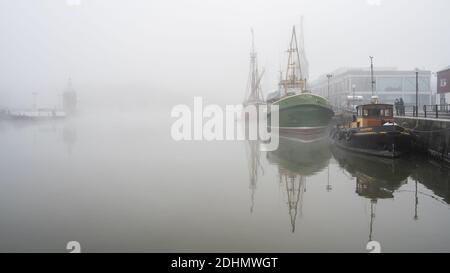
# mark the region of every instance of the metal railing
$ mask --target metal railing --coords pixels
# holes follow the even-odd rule
[[[418,107],[410,105],[402,106],[398,106],[394,108],[394,112],[396,116],[417,117],[427,118],[446,119],[450,119],[450,104],[444,104],[440,105],[436,104],[437,105],[423,105],[422,107]]]

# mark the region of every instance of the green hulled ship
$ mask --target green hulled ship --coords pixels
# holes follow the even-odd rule
[[[328,100],[320,96],[312,94],[306,89],[307,75],[307,64],[303,49],[299,50],[299,46],[297,42],[296,32],[294,27],[292,33],[287,68],[285,76],[281,75],[278,92],[269,95],[267,102],[270,104],[279,106],[279,131],[285,135],[290,135],[295,138],[303,138],[307,141],[310,135],[316,135],[326,131],[334,113]]]

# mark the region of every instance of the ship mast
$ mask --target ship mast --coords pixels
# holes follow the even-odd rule
[[[303,92],[305,85],[305,79],[302,70],[301,60],[300,58],[299,49],[295,27],[293,25],[291,40],[290,45],[288,51],[288,60],[286,72],[286,78],[281,84],[284,88],[285,95],[288,95],[288,89],[294,89],[294,92],[298,92],[296,90]]]
[[[301,16],[300,29],[300,42],[299,40],[300,50],[299,54],[300,56],[300,65],[302,74],[305,81],[305,90],[307,87],[307,82],[309,79],[309,63],[306,56],[304,38],[304,18],[305,17]]]
[[[254,38],[254,34],[253,29],[251,29],[252,41],[252,46],[250,56],[250,67],[248,83],[247,88],[247,93],[246,100],[244,103],[245,105],[252,104],[261,104],[264,100],[262,94],[260,85],[261,81],[264,71],[260,73],[258,67],[257,54],[255,48]]]

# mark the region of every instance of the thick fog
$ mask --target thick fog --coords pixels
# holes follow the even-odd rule
[[[417,67],[436,71],[450,64],[450,38],[448,34],[450,1],[444,0],[339,0],[251,1],[225,0],[221,1],[179,0],[150,1],[144,0],[0,0],[0,107],[32,107],[34,91],[38,93],[38,104],[43,107],[58,106],[60,96],[70,77],[79,95],[80,107],[121,106],[125,107],[165,105],[170,106],[179,102],[191,101],[193,95],[200,95],[215,103],[240,103],[244,96],[248,73],[249,54],[251,43],[250,29],[254,28],[256,46],[261,66],[266,70],[262,88],[265,94],[277,88],[278,72],[283,65],[292,25],[300,25],[300,16],[304,16],[305,46],[310,65],[310,81],[339,67],[358,66],[369,66],[369,55],[375,56],[375,65],[412,69]]]

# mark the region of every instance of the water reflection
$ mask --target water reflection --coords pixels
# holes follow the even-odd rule
[[[255,194],[257,187],[259,175],[264,175],[264,171],[261,163],[261,159],[260,142],[256,141],[248,140],[246,147],[246,152],[249,169],[249,177],[250,179],[249,188],[251,192],[251,198],[250,213],[253,213],[255,204]]]
[[[413,157],[394,159],[389,159],[363,155],[346,151],[330,145],[326,137],[318,135],[305,142],[304,139],[281,136],[279,148],[275,151],[266,153],[265,157],[270,165],[276,167],[277,175],[276,179],[287,201],[287,207],[290,223],[290,229],[293,234],[296,230],[296,220],[302,217],[303,202],[307,193],[307,181],[321,173],[326,173],[327,184],[325,190],[330,193],[333,189],[332,184],[336,170],[332,170],[330,176],[330,167],[334,164],[347,175],[349,181],[354,183],[354,194],[367,200],[367,204],[370,208],[367,240],[371,241],[375,239],[375,225],[377,206],[380,200],[393,200],[396,194],[404,193],[411,194],[411,204],[413,211],[412,219],[419,220],[420,204],[420,198],[430,198],[448,206],[450,199],[450,170],[447,168],[425,158]],[[251,212],[254,208],[254,195],[258,181],[264,174],[264,162],[261,162],[261,153],[259,149],[259,143],[248,141],[247,152],[250,172]],[[414,190],[408,189],[408,183],[414,183]],[[420,184],[433,192],[433,194],[427,193]],[[314,209],[308,209],[307,213],[313,213]]]
[[[388,159],[370,156],[349,152],[333,146],[331,149],[334,157],[337,161],[340,167],[356,178],[356,192],[359,196],[364,197],[370,200],[370,217],[368,241],[372,241],[374,232],[373,228],[376,215],[376,206],[379,199],[390,199],[394,198],[394,192],[398,190],[401,186],[407,183],[413,168],[409,161],[405,158],[395,159]]]
[[[411,176],[414,181],[415,179],[416,185],[419,183],[425,186],[432,191],[438,198],[442,198],[441,202],[443,202],[446,204],[450,204],[450,168],[434,161],[426,160],[416,160],[415,164],[408,163],[414,166],[413,172]],[[426,194],[419,191],[418,194]],[[429,198],[437,198],[432,196]]]
[[[415,251],[450,251],[450,212],[449,169],[423,158],[407,158],[394,161],[362,156],[332,149],[325,140],[320,138],[313,142],[282,137],[279,150],[268,153],[260,151],[260,142],[246,142],[247,156],[241,142],[211,143],[195,142],[175,143],[168,138],[167,130],[157,130],[147,124],[150,115],[116,114],[112,117],[92,114],[63,122],[27,124],[6,122],[0,123],[0,144],[3,151],[0,157],[0,213],[3,220],[0,224],[1,251],[64,251],[67,241],[76,239],[82,242],[86,252],[109,251],[149,252],[154,251],[184,252],[197,251],[249,252],[253,251],[306,252],[365,252],[366,241],[374,239],[382,244],[384,252]]]
[[[413,167],[407,159],[395,159],[395,160],[363,155],[346,151],[332,146],[332,152],[340,167],[344,169],[354,177],[356,178],[356,193],[360,196],[373,200],[394,198],[393,193],[406,183],[408,178],[412,172]]]
[[[33,143],[36,145],[40,145],[49,144],[48,141],[56,141],[51,143],[53,146],[55,143],[62,142],[66,146],[67,154],[70,155],[77,141],[77,125],[75,120],[68,119],[64,121],[58,120],[49,120],[37,121],[23,120],[12,122],[8,122],[0,123],[0,130],[12,130],[19,135],[24,135],[28,134],[33,135]]]
[[[279,147],[277,151],[267,153],[267,158],[268,162],[278,167],[279,185],[283,187],[286,195],[291,227],[291,232],[295,233],[295,225],[297,217],[301,217],[302,213],[302,203],[307,187],[307,178],[314,175],[328,167],[331,156],[326,138],[322,135],[316,135],[311,140],[306,142],[300,139],[293,138],[289,138],[281,136]],[[330,185],[328,180],[328,189],[331,189]]]
[[[72,152],[73,148],[76,143],[77,139],[77,134],[76,127],[72,125],[65,125],[63,129],[62,136],[63,141],[65,144],[67,148],[67,151],[69,155],[73,153]]]

